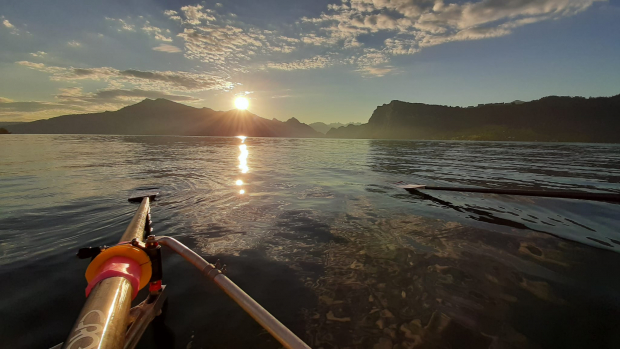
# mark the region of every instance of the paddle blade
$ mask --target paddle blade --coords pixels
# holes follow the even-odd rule
[[[404,189],[423,189],[427,186],[425,185],[408,184],[404,182],[398,182],[394,184],[398,187]]]
[[[142,202],[142,198],[149,197],[151,201],[154,201],[155,199],[159,194],[159,190],[155,189],[146,189],[144,190],[137,190],[131,193],[131,194],[128,199],[129,202],[135,202],[139,203]]]

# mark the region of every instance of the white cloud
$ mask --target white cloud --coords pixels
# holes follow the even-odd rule
[[[9,20],[4,18],[4,16],[1,17],[2,21],[2,25],[7,28],[9,29],[11,34],[18,35],[20,34],[20,30],[17,29]],[[26,33],[28,33],[27,31]]]
[[[83,92],[81,87],[72,87],[68,88],[59,88],[60,95],[56,95],[56,97],[60,96],[69,97],[78,97],[83,96]]]
[[[159,33],[156,33],[155,35],[155,39],[162,41],[171,42],[172,40],[172,38],[167,37]]]
[[[334,45],[338,43],[339,39],[331,37],[319,36],[314,33],[308,33],[310,34],[303,35],[301,39],[302,42],[308,44],[316,45],[317,46],[321,46]]]
[[[215,21],[215,17],[212,15],[214,11],[209,9],[205,9],[202,5],[198,5],[192,6],[188,5],[180,8],[186,18],[185,22],[189,24],[196,25],[200,24],[202,20],[211,21]]]
[[[366,76],[373,76],[380,77],[394,71],[396,69],[388,64],[390,60],[389,52],[385,50],[379,50],[372,48],[364,48],[361,54],[352,56],[346,60],[347,63],[356,65],[358,68],[355,70]]]
[[[356,71],[358,71],[365,75],[368,75],[377,77],[381,77],[393,71],[395,69],[391,66],[378,67],[372,66],[362,66]]]
[[[118,23],[118,31],[135,31],[135,25],[129,23],[122,19],[116,19],[108,17],[105,17],[106,20]]]
[[[169,18],[172,20],[176,21],[181,22],[183,21],[181,17],[177,15],[169,15]],[[176,13],[176,11],[171,11],[174,12]]]
[[[181,52],[181,49],[173,45],[164,44],[160,44],[159,46],[153,48],[153,50],[157,51],[164,52],[172,53]]]
[[[592,6],[597,0],[485,0],[445,4],[443,0],[341,0],[340,4],[328,4],[326,11],[315,17],[303,17],[293,27],[282,25],[287,35],[277,29],[277,25],[266,30],[242,22],[233,14],[219,14],[216,9],[220,7],[206,8],[202,5],[184,6],[177,10],[167,10],[163,13],[169,18],[180,23],[183,31],[176,36],[183,39],[185,58],[204,61],[210,68],[227,73],[244,72],[254,69],[274,69],[287,70],[323,68],[335,64],[349,64],[354,66],[356,71],[369,76],[382,76],[397,70],[389,63],[394,56],[415,54],[425,47],[456,41],[477,40],[508,35],[517,27],[545,20],[553,20],[574,15]],[[177,52],[177,48],[161,45],[154,49],[165,52]],[[153,26],[151,33],[163,33]],[[165,36],[159,40],[167,41]]]
[[[164,11],[168,17],[181,23],[183,27],[183,31],[177,35],[185,41],[184,49],[185,55],[188,59],[196,59],[207,63],[212,69],[229,73],[236,72],[244,72],[263,65],[252,63],[264,59],[269,59],[275,54],[283,55],[293,52],[302,44],[300,39],[280,34],[277,30],[266,30],[241,22],[232,14],[223,15],[212,9],[205,8],[201,5],[181,7],[180,12],[174,11]]]
[[[277,38],[285,42],[292,43],[299,43],[301,40],[297,38],[293,38],[284,36],[280,36]]]
[[[291,62],[279,63],[270,62],[267,64],[267,68],[282,70],[304,70],[311,69],[324,68],[334,63],[333,59],[329,57],[325,56],[317,56],[307,59],[299,60]]]
[[[349,48],[360,47],[357,37],[379,32],[389,35],[381,47],[371,47],[389,55],[409,55],[418,52],[421,48],[453,41],[476,40],[509,35],[513,29],[528,24],[546,20],[552,20],[574,15],[592,6],[595,2],[604,0],[490,0],[446,4],[441,0],[342,0],[342,4],[329,4],[325,13],[313,18],[301,18],[302,23],[315,25],[319,32],[304,35],[302,39],[305,43],[336,48]],[[358,64],[360,71],[378,75],[387,73],[389,68],[365,63],[373,56],[366,53],[358,57],[353,52],[349,61]]]
[[[419,51],[418,44],[417,40],[411,39],[407,39],[389,38],[384,41],[385,47],[384,51],[389,53],[393,55],[410,55],[415,53]]]
[[[146,22],[142,28],[143,31],[149,34],[154,36],[155,38],[156,39],[161,41],[170,42],[172,41],[172,38],[165,37],[162,33],[162,29],[151,25],[149,21],[146,21]]]
[[[81,43],[74,40],[73,41],[69,41],[67,44],[68,46],[75,47],[80,47],[81,45]]]
[[[31,56],[36,57],[43,57],[47,55],[47,53],[42,51],[39,51],[35,53],[30,53]]]
[[[147,19],[142,25],[141,30],[147,34],[153,36],[156,40],[168,42],[172,42],[172,38],[166,36],[162,33],[170,33],[170,29],[163,29],[155,26],[150,23]],[[136,32],[136,24],[128,23],[131,19],[130,17],[128,20],[109,18],[111,17],[105,17],[106,20],[116,23],[118,27],[118,31],[127,31]],[[168,10],[163,13],[168,16],[173,16],[177,14],[177,11]],[[143,16],[138,16],[140,22],[144,20]]]
[[[246,61],[265,45],[261,34],[256,32],[247,32],[240,28],[232,26],[227,26],[223,27],[205,24],[191,28],[185,28],[183,33],[177,35],[185,40],[185,51],[186,57],[198,59],[204,62],[211,63],[217,68],[234,70],[242,66],[242,62]]]
[[[58,74],[62,73],[66,71],[66,68],[56,67],[52,66],[48,66],[43,63],[37,63],[26,61],[20,61],[15,63],[27,67],[31,69],[40,71],[51,74]]]

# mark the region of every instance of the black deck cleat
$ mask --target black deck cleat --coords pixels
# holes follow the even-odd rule
[[[76,254],[79,259],[84,259],[89,258],[93,259],[102,251],[102,247],[88,247],[86,248],[82,248],[78,250],[77,254]]]

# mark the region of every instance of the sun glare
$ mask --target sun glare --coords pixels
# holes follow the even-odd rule
[[[248,108],[249,104],[249,100],[245,97],[237,97],[234,102],[236,108],[240,110],[245,110]]]

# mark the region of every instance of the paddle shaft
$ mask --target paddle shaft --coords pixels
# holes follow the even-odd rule
[[[495,189],[479,188],[457,187],[425,186],[421,185],[419,186],[404,187],[407,191],[412,192],[419,190],[437,190],[446,191],[469,192],[476,193],[499,194],[525,196],[547,197],[556,198],[576,199],[587,200],[613,202],[620,202],[620,194],[602,193],[577,192],[563,191],[528,190],[510,189]]]

